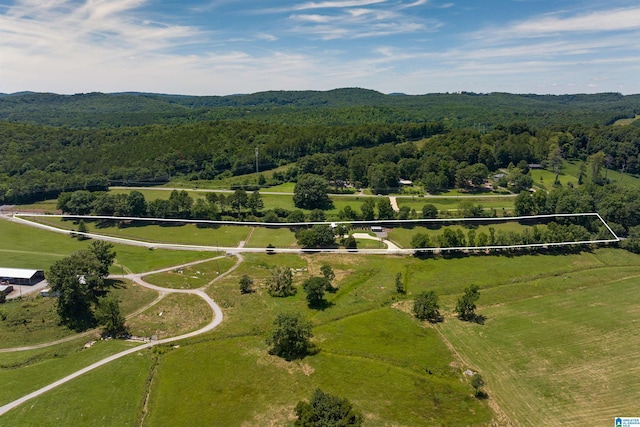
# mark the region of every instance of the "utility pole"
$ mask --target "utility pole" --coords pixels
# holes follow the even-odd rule
[[[258,162],[259,150],[259,149],[256,145],[255,149],[256,165],[256,173],[260,172],[259,171]]]

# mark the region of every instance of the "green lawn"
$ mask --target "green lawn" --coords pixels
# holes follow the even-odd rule
[[[249,240],[245,246],[256,248],[264,248],[271,244],[275,247],[280,248],[288,248],[295,247],[297,243],[294,232],[287,228],[275,228],[253,227]]]
[[[425,204],[433,204],[440,212],[444,211],[451,212],[454,217],[458,210],[461,202],[471,202],[474,206],[480,204],[486,212],[487,210],[494,209],[501,215],[506,212],[513,212],[514,197],[498,197],[480,196],[482,197],[448,198],[431,198],[427,197],[403,198],[396,198],[398,207],[407,206],[411,209],[415,209],[418,217],[422,217],[422,209]]]
[[[232,247],[237,246],[239,242],[246,239],[250,229],[242,226],[212,226],[195,224],[173,223],[148,224],[135,221],[119,226],[111,223],[106,225],[95,221],[86,221],[87,231],[91,233],[104,235],[127,239],[139,240],[152,243],[165,243],[210,246],[221,246]],[[78,225],[76,221],[65,220],[57,217],[34,217],[33,220],[64,229],[78,231]]]

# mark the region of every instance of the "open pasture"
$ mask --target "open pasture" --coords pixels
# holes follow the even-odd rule
[[[637,298],[640,281],[640,267],[604,269],[600,275],[588,270],[518,284],[525,292],[509,289],[506,294],[499,288],[492,289],[493,298],[481,297],[479,312],[488,317],[484,326],[465,323],[450,318],[438,327],[467,363],[481,372],[487,382],[489,393],[507,413],[515,425],[579,426],[586,425],[608,425],[616,416],[635,413],[640,396],[637,382],[639,375],[640,357],[636,350],[640,342],[640,334],[635,326],[640,320]]]
[[[157,387],[152,389],[148,419],[150,426],[171,424],[178,420],[188,426],[204,419],[215,425],[291,425],[294,416],[293,409],[297,401],[311,394],[316,387],[347,398],[364,414],[368,426],[398,425],[488,425],[492,415],[486,403],[473,398],[470,387],[462,380],[462,373],[448,365],[454,361],[454,356],[439,339],[434,330],[422,327],[417,321],[406,314],[387,307],[357,316],[352,316],[315,330],[320,352],[300,361],[286,362],[269,354],[261,337],[240,337],[204,342],[172,350],[161,357],[157,374]],[[189,393],[194,388],[208,392],[200,394]],[[188,395],[190,399],[175,399],[175,395]]]

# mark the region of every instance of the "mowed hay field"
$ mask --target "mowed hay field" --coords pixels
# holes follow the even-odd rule
[[[488,317],[483,326],[449,319],[437,327],[466,363],[482,373],[491,396],[508,415],[515,425],[530,426],[593,426],[612,425],[614,417],[637,414],[640,400],[640,354],[637,350],[640,345],[640,302],[640,267],[630,266],[581,271],[519,284],[524,288],[537,288],[546,280],[546,291],[520,299],[483,306],[481,296],[479,313]],[[622,258],[633,258],[622,252],[618,252]],[[555,292],[547,286],[558,286]]]

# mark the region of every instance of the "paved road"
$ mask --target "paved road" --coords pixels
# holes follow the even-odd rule
[[[399,207],[397,203],[397,199],[396,196],[390,196],[389,199],[392,207],[395,212],[399,212]]]
[[[353,237],[357,239],[366,239],[380,241],[386,245],[387,247],[386,251],[389,252],[396,253],[400,252],[401,248],[400,248],[388,239],[382,239],[378,237],[370,235],[366,233],[353,233]]]

